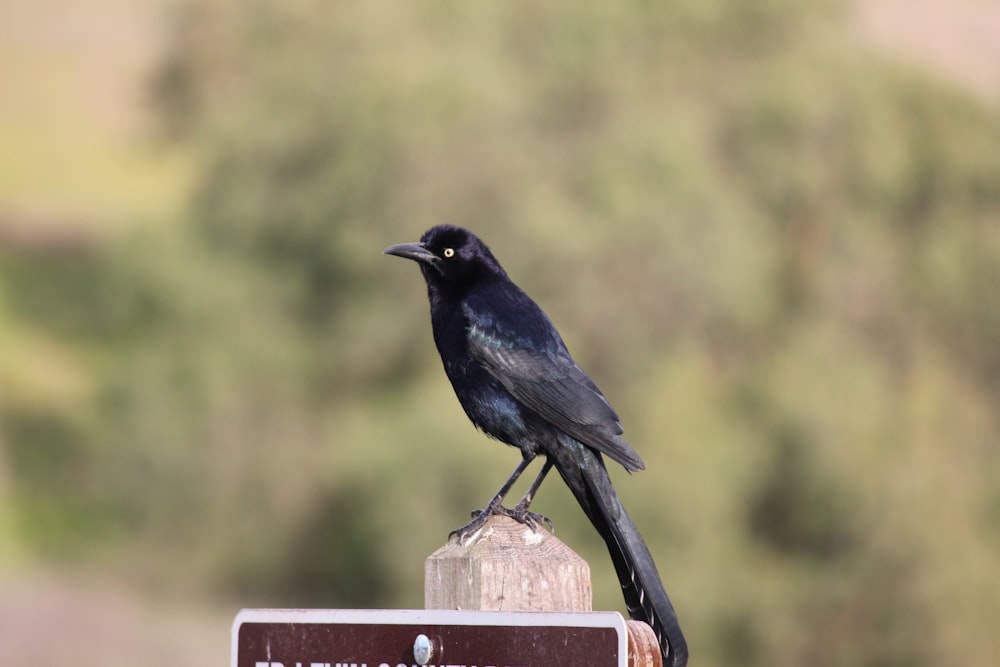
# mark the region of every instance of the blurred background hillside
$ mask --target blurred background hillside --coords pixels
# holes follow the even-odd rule
[[[617,409],[648,470],[632,476],[611,472],[651,547],[689,638],[694,665],[826,666],[989,665],[1000,652],[1000,143],[1000,3],[993,1],[796,0],[536,4],[189,0],[11,1],[0,7],[0,659],[3,665],[226,664],[231,617],[240,606],[421,607],[423,561],[508,475],[518,455],[474,432],[455,400],[433,349],[424,288],[416,268],[379,253],[441,221],[469,226],[487,241],[515,280],[540,302]],[[604,546],[556,479],[544,485],[534,508],[553,517],[560,537],[591,562],[597,608],[622,609]]]

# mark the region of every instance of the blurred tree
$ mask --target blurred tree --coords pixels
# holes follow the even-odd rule
[[[767,545],[780,554],[792,556],[799,555],[823,560],[836,558],[852,547],[852,533],[856,530],[845,502],[846,494],[837,487],[829,474],[810,458],[812,441],[793,426],[784,425],[774,437],[773,461],[766,465],[757,495],[750,498],[747,522],[751,531]]]
[[[2,444],[20,536],[43,558],[80,552],[161,581],[292,604],[419,606],[421,560],[496,486],[515,454],[480,438],[465,421],[433,355],[422,288],[414,272],[383,261],[378,251],[442,221],[471,226],[488,241],[514,278],[540,301],[620,412],[649,469],[620,485],[668,581],[699,661],[709,664],[922,664],[946,659],[985,664],[1000,648],[991,624],[998,610],[997,435],[1000,431],[1000,303],[995,286],[1000,278],[1000,117],[956,91],[860,53],[845,26],[846,4],[832,1],[585,3],[571,11],[546,5],[207,1],[179,3],[152,97],[167,139],[193,145],[201,157],[188,219],[109,242],[73,258],[27,253],[0,253],[5,313],[63,343],[89,379],[70,402],[39,405],[5,378]],[[622,604],[599,544],[555,482],[538,499],[593,566],[598,607]]]

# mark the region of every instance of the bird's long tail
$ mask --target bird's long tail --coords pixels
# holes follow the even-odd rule
[[[672,604],[662,584],[657,568],[645,543],[615,492],[601,455],[567,436],[550,458],[594,526],[605,541],[622,587],[626,605],[632,619],[644,621],[652,627],[658,639],[665,663],[673,667],[684,667],[688,659],[687,646]]]

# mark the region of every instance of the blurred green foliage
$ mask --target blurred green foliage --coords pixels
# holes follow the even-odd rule
[[[572,10],[543,4],[248,2],[181,3],[152,93],[166,141],[191,145],[199,155],[198,187],[185,219],[73,252],[0,255],[0,315],[73,351],[58,366],[72,388],[46,401],[1,358],[5,380],[0,482],[18,536],[38,558],[88,561],[182,590],[211,590],[246,604],[420,607],[423,559],[505,478],[517,455],[473,432],[453,397],[433,351],[422,283],[415,269],[379,253],[441,221],[467,225],[488,241],[513,277],[544,306],[619,411],[648,471],[615,479],[660,565],[699,664],[862,665],[986,664],[1000,649],[993,625],[1000,612],[1000,345],[1000,116],[953,89],[858,51],[836,1],[581,3]],[[593,565],[598,609],[622,605],[603,548],[564,489],[546,484],[536,505]]]

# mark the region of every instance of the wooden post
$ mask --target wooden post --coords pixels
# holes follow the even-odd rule
[[[561,611],[584,612],[593,610],[589,564],[542,526],[534,530],[507,517],[491,516],[478,534],[461,543],[454,538],[427,558],[425,565],[425,608],[495,611]],[[632,667],[662,667],[662,656],[653,630],[645,622],[627,621],[628,639],[628,664]]]
[[[478,534],[461,543],[454,538],[427,558],[425,565],[425,608],[497,611],[592,611],[592,594],[589,565],[585,561],[545,528],[539,526],[536,531],[505,516],[491,516]]]

